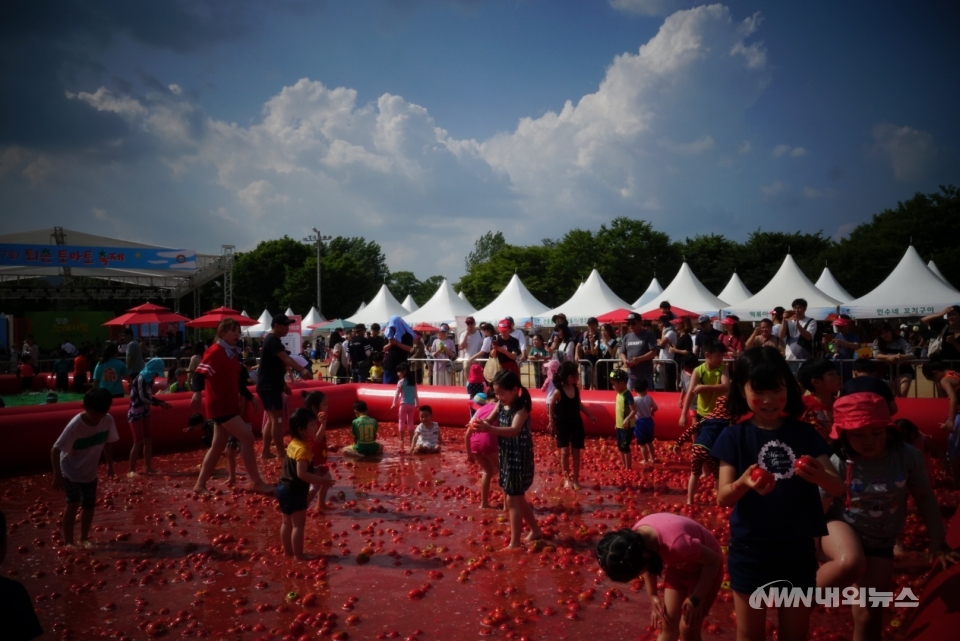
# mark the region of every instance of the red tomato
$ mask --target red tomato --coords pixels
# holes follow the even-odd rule
[[[814,459],[808,455],[804,455],[796,459],[794,466],[796,471],[804,471],[809,470],[812,463]]]
[[[756,483],[760,485],[766,485],[775,481],[775,477],[769,472],[759,467],[755,467],[751,473],[751,479]]]

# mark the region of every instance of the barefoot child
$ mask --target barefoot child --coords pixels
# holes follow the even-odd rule
[[[730,521],[728,569],[734,594],[738,639],[764,639],[767,616],[766,608],[751,608],[750,595],[774,582],[803,590],[815,588],[817,566],[814,539],[827,534],[818,485],[835,497],[844,493],[844,483],[831,465],[827,443],[810,426],[797,420],[803,409],[800,389],[787,362],[777,349],[769,347],[747,349],[735,364],[728,400],[729,413],[736,418],[752,413],[751,419],[725,428],[710,453],[720,460],[718,504],[725,507],[734,506]],[[811,607],[778,607],[779,641],[798,641],[807,639]],[[802,464],[795,467],[795,461],[802,458]]]
[[[634,433],[642,458],[643,465],[654,465],[654,452],[652,446],[654,438],[654,424],[653,415],[659,409],[654,400],[647,394],[649,382],[642,378],[635,381],[634,390],[637,394],[634,398],[634,404],[635,418]]]
[[[316,429],[314,438],[310,443],[315,471],[318,476],[327,480],[323,483],[311,485],[308,497],[308,506],[312,504],[314,499],[319,496],[318,511],[323,512],[326,506],[326,498],[328,490],[334,484],[327,465],[327,441],[326,437],[327,423],[327,401],[326,396],[322,391],[316,390],[308,393],[304,390],[300,392],[304,400],[304,407],[316,417]]]
[[[838,451],[831,459],[845,480],[843,498],[833,498],[827,518],[848,524],[857,536],[852,546],[865,558],[865,570],[855,581],[856,586],[871,592],[887,592],[891,590],[895,541],[905,526],[907,495],[913,496],[930,538],[930,554],[946,566],[960,560],[960,555],[946,544],[944,527],[939,506],[926,474],[922,453],[904,442],[892,422],[886,400],[873,393],[855,393],[841,398],[834,405],[834,422],[832,436],[837,439]],[[884,607],[876,607],[867,600],[853,606],[854,639],[880,641],[882,632]],[[825,554],[834,535],[833,531],[822,542]]]
[[[700,641],[702,623],[708,614],[716,598],[722,583],[722,549],[715,537],[699,523],[685,517],[668,513],[659,513],[645,516],[631,529],[624,529],[604,535],[597,548],[598,560],[605,573],[616,582],[629,582],[642,574],[652,607],[651,624],[661,630],[657,641]],[[658,578],[663,574],[664,592],[662,600],[658,595]]]
[[[579,478],[581,452],[584,447],[585,434],[581,412],[585,414],[596,424],[596,419],[585,407],[580,399],[578,366],[574,362],[566,361],[561,364],[554,378],[554,385],[556,389],[548,401],[549,429],[554,436],[561,455],[561,468],[564,478],[564,488],[577,490],[581,489]]]
[[[521,535],[525,521],[530,530],[524,541],[540,540],[544,535],[538,524],[532,507],[526,499],[525,494],[532,484],[534,476],[534,456],[533,443],[529,422],[532,401],[529,392],[522,387],[518,374],[509,370],[502,370],[494,377],[493,388],[498,398],[498,410],[494,422],[484,420],[475,422],[474,430],[484,432],[490,432],[498,436],[499,462],[499,483],[504,493],[509,515],[511,534],[507,549],[519,549],[522,545]]]
[[[306,408],[299,408],[293,412],[288,423],[291,439],[287,447],[280,480],[276,488],[276,495],[282,515],[281,538],[285,555],[304,560],[312,558],[304,554],[303,548],[306,513],[310,484],[323,484],[326,480],[315,472],[312,461],[313,455],[310,450],[310,442],[315,439],[316,423],[315,416]]]
[[[799,368],[797,376],[799,383],[811,394],[803,396],[805,411],[801,420],[812,424],[824,439],[828,439],[832,426],[832,408],[837,395],[841,390],[843,383],[834,363],[822,358],[805,361]]]
[[[106,460],[108,478],[113,476],[112,444],[119,440],[113,417],[108,414],[112,401],[111,393],[101,387],[86,393],[83,399],[84,411],[71,419],[51,450],[51,462],[54,474],[54,490],[64,489],[67,504],[63,514],[62,526],[64,546],[74,546],[74,527],[78,509],[82,507],[79,544],[88,548],[93,546],[89,538],[89,533],[93,519],[97,493],[97,468],[102,451]]]
[[[419,402],[415,374],[410,371],[409,363],[405,361],[397,365],[396,371],[399,379],[391,408],[396,408],[399,400],[398,428],[400,443],[399,449],[401,452],[413,444],[415,416]],[[409,444],[404,435],[408,431],[410,438]]]
[[[369,456],[377,456],[383,453],[382,446],[377,442],[378,422],[368,415],[368,405],[363,401],[355,401],[354,406],[354,412],[356,417],[352,423],[352,430],[355,440],[354,444],[343,448],[342,454],[351,458],[361,458]]]
[[[634,436],[633,427],[635,413],[633,396],[627,388],[628,374],[624,369],[617,369],[610,373],[611,384],[617,395],[615,410],[617,445],[624,468],[628,470],[632,469],[631,450],[631,444]]]
[[[432,420],[432,407],[424,405],[419,408],[419,414],[420,422],[413,434],[412,443],[410,450],[410,454],[435,454],[440,452],[440,448],[442,441],[441,433],[439,424]]]
[[[201,441],[208,449],[212,446],[214,431],[214,421],[205,419],[200,413],[194,413],[188,419],[188,426],[183,431],[187,433],[195,429],[202,429],[203,433],[201,437]],[[240,449],[240,444],[238,439],[233,436],[229,436],[225,449],[228,463],[228,485],[231,486],[236,483],[236,456]]]
[[[129,467],[128,476],[137,477],[136,466],[139,456],[143,456],[146,474],[155,474],[156,470],[152,466],[152,429],[150,413],[151,406],[158,406],[164,409],[171,409],[170,404],[152,395],[152,387],[155,377],[164,375],[164,364],[160,358],[151,358],[143,369],[133,380],[130,385],[130,393],[129,408],[127,417],[133,438],[133,444],[129,457]]]
[[[468,463],[476,462],[481,468],[481,481],[480,496],[482,509],[492,509],[496,507],[490,504],[489,499],[491,480],[498,467],[498,438],[490,432],[478,432],[473,428],[477,421],[486,421],[498,411],[498,404],[489,402],[485,394],[477,394],[472,405],[476,411],[465,432],[465,445]]]

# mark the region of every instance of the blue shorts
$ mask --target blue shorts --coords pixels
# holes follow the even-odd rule
[[[645,445],[653,442],[654,438],[654,423],[653,418],[637,418],[634,428],[634,432],[638,445]]]
[[[80,503],[83,509],[87,510],[95,507],[97,492],[97,479],[90,482],[74,482],[64,477],[63,484],[66,499],[68,504],[75,503]]]
[[[306,510],[307,508],[308,491],[300,491],[292,488],[280,481],[277,486],[276,493],[280,511],[287,515]]]
[[[770,587],[793,587],[803,589],[816,587],[816,574],[818,566],[813,538],[765,541],[752,541],[731,539],[728,550],[728,570],[731,582],[731,588],[736,592],[749,595],[758,588],[774,582],[779,582]]]
[[[283,394],[282,390],[257,390],[257,393],[261,400],[261,403],[264,411],[283,411]]]
[[[628,429],[621,429],[616,429],[617,441],[617,448],[622,453],[630,453],[631,449],[631,445],[634,435],[632,430]]]

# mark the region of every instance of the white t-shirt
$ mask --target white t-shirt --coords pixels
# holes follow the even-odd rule
[[[420,445],[433,448],[439,446],[440,436],[440,428],[438,423],[433,422],[429,424],[422,423],[417,426],[414,432],[414,437],[415,445],[420,446]]]
[[[638,418],[651,418],[653,415],[653,399],[648,395],[644,395],[636,394],[634,398],[634,409]]]
[[[522,356],[525,356],[529,350],[528,341],[527,337],[521,329],[515,328],[510,335],[514,338],[516,338],[521,349]]]
[[[482,350],[484,339],[482,332],[478,330],[470,334],[467,331],[461,332],[458,345],[462,345],[466,338],[466,345],[465,349],[461,350],[461,356],[469,358]]]
[[[799,345],[800,335],[798,324],[811,334],[811,339],[810,343],[812,346],[812,337],[816,334],[817,328],[817,324],[815,320],[807,317],[801,320],[788,320],[784,321],[787,327],[787,336],[785,340],[786,348],[785,360],[801,360],[811,358],[812,354]]]
[[[677,333],[671,328],[667,328],[660,339],[666,338],[669,342],[669,346],[676,346],[678,339]],[[659,354],[659,360],[673,360],[673,354],[670,353],[669,347],[665,348],[661,347]]]
[[[489,354],[493,349],[493,337],[487,336],[482,339],[482,344],[480,350],[481,353],[485,353]]]
[[[88,425],[82,418],[83,414],[78,414],[68,424],[53,446],[60,451],[60,463],[63,476],[68,480],[79,483],[96,481],[98,464],[104,444],[116,442],[119,438],[113,417],[108,414],[95,426]]]

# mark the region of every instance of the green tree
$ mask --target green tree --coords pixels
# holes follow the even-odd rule
[[[742,248],[740,244],[721,235],[711,234],[707,235],[696,235],[692,239],[688,237],[681,243],[676,243],[676,248],[698,279],[714,294],[719,294],[724,288],[734,272],[738,271]],[[668,278],[672,278],[674,274],[663,274]]]
[[[410,294],[416,302],[416,296],[422,283],[416,277],[414,273],[409,271],[400,271],[391,273],[387,280],[387,284],[389,289],[396,299],[401,302]]]
[[[238,254],[234,269],[234,278],[235,304],[257,315],[264,309],[269,309],[273,315],[282,312],[285,307],[279,300],[283,293],[289,266],[301,266],[313,256],[315,269],[315,248],[285,236],[284,237],[260,242],[254,250]],[[315,291],[315,285],[307,291]]]
[[[550,282],[543,267],[548,261],[552,250],[542,246],[531,246],[523,247],[507,245],[486,262],[475,264],[469,272],[461,278],[457,286],[474,305],[479,309],[490,303],[500,294],[515,272],[533,295],[546,305],[551,305],[555,295],[551,291]]]
[[[502,232],[495,232],[489,231],[475,241],[475,248],[465,258],[465,265],[468,272],[473,265],[488,261],[499,251],[507,245]]]
[[[619,217],[613,220],[609,226],[602,224],[595,236],[596,247],[593,254],[599,274],[615,293],[630,304],[645,291],[656,272],[674,274],[679,268],[681,263],[679,253],[667,234],[655,230],[648,221]]]
[[[830,246],[821,256],[822,261],[826,261],[837,278],[853,296],[865,295],[882,282],[897,265],[909,245],[913,245],[924,260],[934,260],[941,272],[955,287],[960,285],[960,252],[953,243],[960,239],[960,190],[953,185],[940,187],[940,191],[928,195],[917,193],[910,199],[873,216],[872,220],[858,225],[848,237]]]

